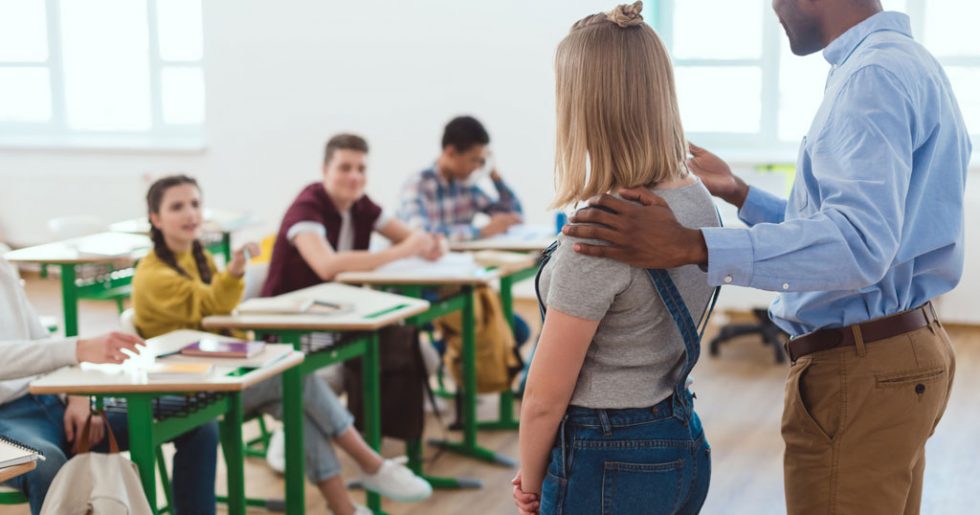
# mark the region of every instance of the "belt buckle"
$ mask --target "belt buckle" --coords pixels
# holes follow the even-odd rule
[[[792,338],[783,343],[784,350],[786,354],[790,360],[792,365],[795,365],[797,359],[792,350],[792,346],[790,345],[793,340]]]

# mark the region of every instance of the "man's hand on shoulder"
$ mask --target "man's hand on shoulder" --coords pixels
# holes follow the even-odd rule
[[[565,226],[563,233],[569,236],[607,242],[608,246],[575,243],[574,250],[582,254],[609,258],[642,268],[672,268],[689,264],[705,264],[707,260],[707,251],[703,236],[700,230],[686,228],[679,223],[665,200],[646,189],[638,188],[620,191],[622,199],[607,194],[590,201],[588,208],[581,210],[571,218],[571,224]]]

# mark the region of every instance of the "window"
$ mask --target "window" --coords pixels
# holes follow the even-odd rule
[[[686,130],[692,141],[722,151],[731,159],[753,162],[795,161],[797,147],[820,103],[829,66],[820,53],[800,58],[791,53],[788,42],[768,0],[656,0],[648,5],[646,15],[670,49],[674,62],[679,104]],[[966,122],[972,133],[980,135],[980,38],[963,37],[972,33],[975,20],[980,19],[980,2],[953,0],[883,0],[883,8],[909,13],[914,34],[943,64],[952,83]]]
[[[0,2],[0,144],[8,146],[162,148],[199,148],[203,145],[204,105],[202,51],[201,0],[6,0]]]

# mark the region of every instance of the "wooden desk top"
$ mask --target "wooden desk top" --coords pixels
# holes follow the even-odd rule
[[[508,233],[488,238],[470,241],[450,242],[450,250],[455,251],[469,251],[492,250],[515,252],[539,252],[544,250],[557,238],[552,227],[528,225],[514,226]]]
[[[243,365],[243,360],[230,360],[219,358],[192,358],[184,356],[178,357],[181,362],[193,361],[214,363],[215,368],[210,376],[202,379],[180,380],[148,380],[145,370],[135,363],[133,358],[121,365],[95,365],[87,363],[60,369],[31,383],[28,390],[34,394],[108,394],[186,392],[195,391],[218,392],[241,391],[259,382],[276,376],[289,369],[302,363],[304,356],[301,352],[294,351],[291,344],[267,344],[263,354],[251,360],[275,360],[240,376],[227,375]],[[204,332],[185,330],[147,340],[151,355],[162,348],[181,347],[204,338],[231,340],[235,339]],[[140,361],[147,362],[141,355]]]
[[[282,295],[276,298],[293,299],[313,299],[353,305],[353,310],[329,315],[305,314],[235,314],[223,316],[212,316],[204,319],[203,326],[209,329],[238,329],[243,330],[272,329],[346,332],[355,331],[372,331],[394,324],[412,316],[425,312],[429,307],[429,303],[423,300],[336,283],[326,283]]]
[[[449,253],[438,261],[429,262],[419,258],[412,258],[396,261],[371,272],[345,272],[338,275],[335,280],[343,283],[365,285],[402,285],[441,286],[480,286],[489,284],[500,276],[500,272],[496,270],[488,270],[477,262],[471,254]]]
[[[482,266],[493,267],[502,275],[508,275],[523,270],[534,267],[537,261],[536,255],[527,253],[511,252],[487,250],[474,253],[474,260]]]
[[[14,478],[31,471],[36,468],[36,461],[29,462],[4,468],[0,468],[0,483],[1,483]]]
[[[251,214],[232,211],[204,209],[204,230],[211,232],[232,232],[257,222]],[[140,217],[110,224],[110,230],[114,232],[136,234],[149,234],[151,225],[146,217]]]
[[[143,235],[105,232],[72,239],[24,248],[7,253],[4,257],[11,262],[61,264],[80,264],[93,263],[132,262],[146,254],[152,247],[151,239]]]

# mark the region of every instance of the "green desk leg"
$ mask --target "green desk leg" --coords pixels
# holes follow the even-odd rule
[[[428,475],[423,472],[422,448],[421,443],[417,440],[410,440],[406,442],[406,453],[409,459],[408,466],[415,474],[429,482],[433,489],[480,489],[483,485],[479,479],[469,478],[444,477]]]
[[[286,451],[285,455],[286,459],[285,481],[286,485],[286,513],[290,514],[303,515],[305,511],[304,446],[303,439],[302,382],[300,367],[293,367],[282,373],[283,391],[283,420]]]
[[[366,352],[363,357],[363,370],[364,374],[363,381],[364,394],[365,438],[369,446],[380,452],[382,440],[381,429],[381,420],[379,336],[377,332],[372,332],[369,338]],[[376,514],[383,513],[380,495],[371,491],[367,491],[367,506]]]
[[[475,458],[484,461],[512,467],[516,465],[515,461],[510,457],[479,447],[477,443],[477,434],[476,405],[477,401],[476,388],[475,323],[473,287],[468,286],[463,289],[464,301],[462,317],[463,333],[462,349],[463,369],[463,411],[464,423],[462,444],[445,440],[430,440],[430,444],[462,455]]]
[[[245,515],[244,458],[244,447],[242,434],[243,414],[241,392],[234,392],[229,394],[228,401],[228,409],[221,422],[221,443],[226,465],[228,510],[229,515]]]
[[[76,270],[74,264],[60,264],[62,289],[63,312],[64,316],[65,336],[70,337],[78,335],[78,302],[76,286]]]
[[[155,461],[153,438],[153,426],[152,397],[145,395],[125,395],[127,403],[127,417],[131,459],[138,469],[143,489],[153,513],[157,513]]]

